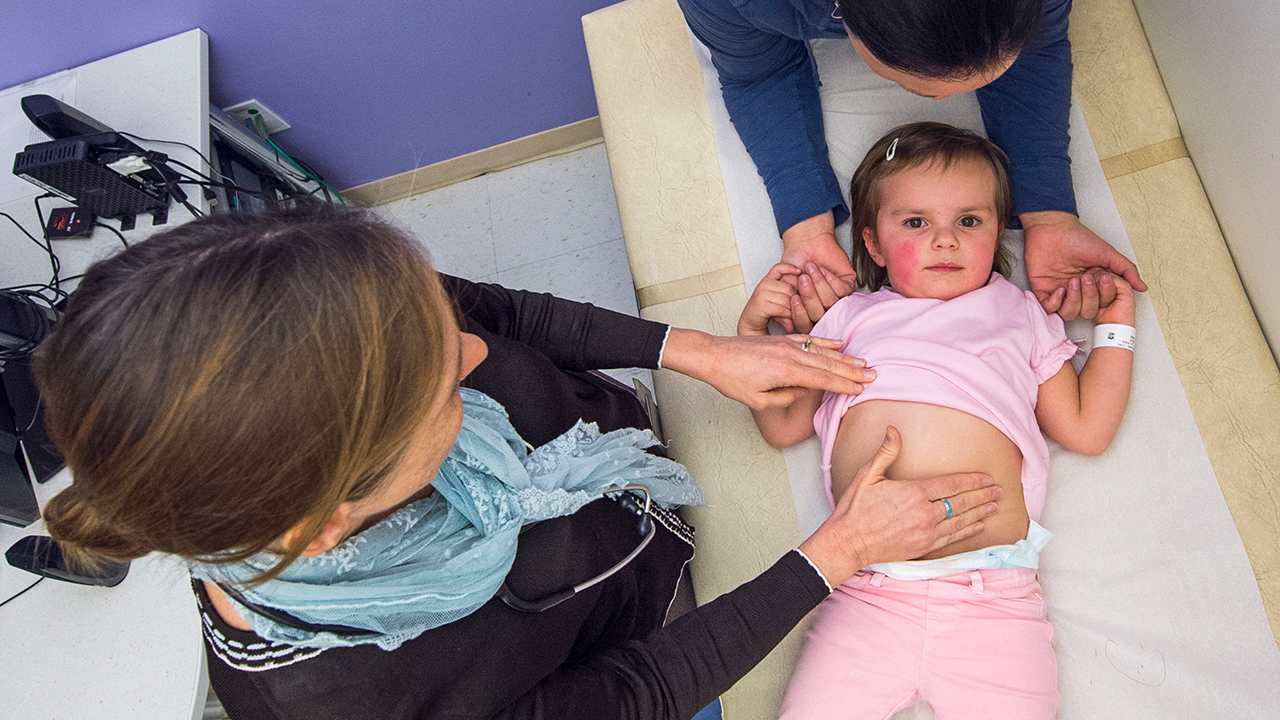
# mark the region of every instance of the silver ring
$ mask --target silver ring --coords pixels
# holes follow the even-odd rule
[[[946,519],[950,519],[953,514],[953,509],[948,499],[944,498],[940,500],[944,505],[947,511]]]
[[[806,339],[801,343],[800,349],[804,352],[809,352],[812,338],[807,336]]]

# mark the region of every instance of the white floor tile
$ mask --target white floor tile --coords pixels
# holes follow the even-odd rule
[[[491,209],[499,272],[595,246],[607,241],[620,239],[622,235],[604,145],[597,146],[521,166],[488,176]]]
[[[525,265],[498,271],[498,282],[508,287],[551,293],[567,299],[589,302],[601,307],[631,315],[638,315],[638,307],[623,242],[620,238],[615,240]]]
[[[490,211],[488,176],[483,176],[374,208],[379,214],[411,232],[427,247],[437,270],[469,279],[494,278],[497,272],[496,255]]]
[[[547,292],[633,315],[638,312],[603,144],[427,192],[377,208],[378,213],[417,236],[430,250],[438,270],[480,282],[495,282],[515,288]]]

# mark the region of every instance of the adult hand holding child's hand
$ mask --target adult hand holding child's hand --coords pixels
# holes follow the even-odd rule
[[[854,291],[854,284],[811,262],[801,268],[785,263],[775,264],[756,287],[738,322],[737,331],[739,335],[767,335],[769,321],[777,322],[787,333],[808,333],[831,306]]]
[[[913,559],[945,546],[977,535],[985,529],[981,520],[999,511],[996,502],[1004,495],[990,478],[978,473],[962,473],[915,481],[892,481],[884,475],[902,450],[902,438],[897,429],[891,426],[879,451],[867,465],[863,466],[831,515],[800,547],[833,587],[842,584],[861,568],[871,564]]]
[[[833,213],[828,211],[793,225],[782,233],[783,252],[779,266],[789,266],[792,271],[786,279],[792,287],[792,297],[784,312],[780,312],[772,318],[788,332],[808,332],[822,315],[840,298],[855,291],[856,277],[849,255],[840,247],[835,238]]]
[[[1104,272],[1109,272],[1126,280],[1133,289],[1146,292],[1147,288],[1134,264],[1080,222],[1074,214],[1056,211],[1022,213],[1021,218],[1024,229],[1024,260],[1031,288],[1047,313],[1056,313],[1066,322],[1078,317],[1095,318],[1099,308],[1109,306],[1114,300],[1109,288],[1098,285]]]

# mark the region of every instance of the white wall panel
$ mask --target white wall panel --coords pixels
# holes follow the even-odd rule
[[[1280,358],[1280,50],[1280,3],[1275,0],[1134,0],[1179,122],[1188,150],[1200,176],[1273,354]]]

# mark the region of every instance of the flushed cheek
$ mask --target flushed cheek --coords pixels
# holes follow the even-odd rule
[[[920,257],[920,249],[913,243],[893,243],[884,249],[884,255],[889,269],[888,273],[892,283],[896,280],[895,285],[901,285],[901,280],[906,279],[908,273],[914,274],[914,269],[919,267]]]

